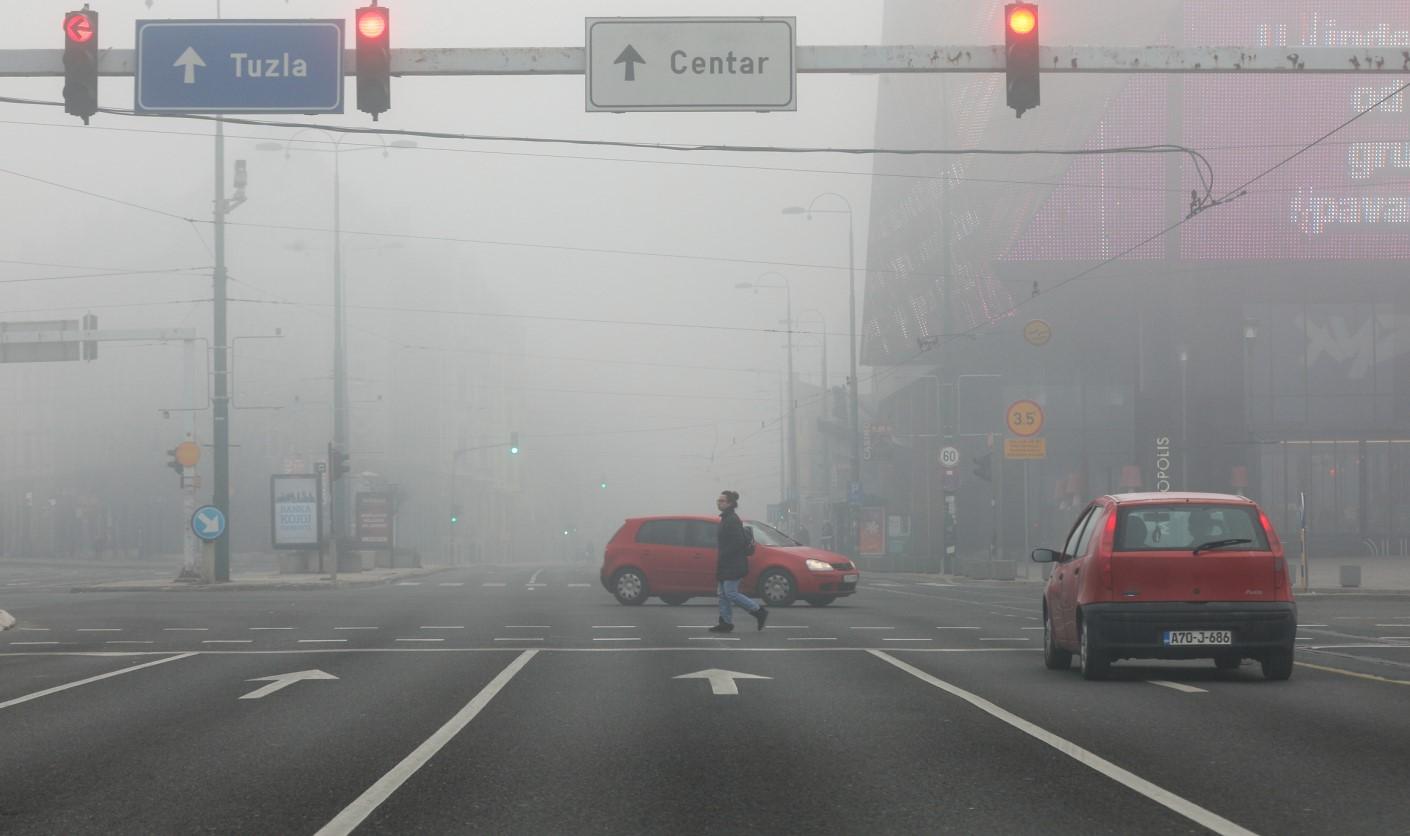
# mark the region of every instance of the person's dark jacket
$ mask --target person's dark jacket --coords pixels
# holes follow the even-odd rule
[[[745,551],[747,544],[747,536],[743,524],[733,508],[722,512],[717,534],[718,552],[716,580],[741,580],[749,572],[748,557]]]

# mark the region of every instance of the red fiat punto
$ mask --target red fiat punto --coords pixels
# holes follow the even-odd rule
[[[653,595],[672,605],[680,605],[693,597],[714,596],[718,518],[702,516],[628,518],[608,543],[600,575],[603,586],[625,605],[639,605]],[[746,519],[743,524],[753,532],[756,552],[749,558],[750,572],[741,582],[740,590],[763,599],[768,606],[789,606],[800,598],[817,607],[855,593],[860,575],[855,565],[845,556],[802,545],[773,527]]]
[[[1267,680],[1287,680],[1292,673],[1297,614],[1282,545],[1267,517],[1253,501],[1234,495],[1174,492],[1104,496],[1091,503],[1079,516],[1061,550],[1036,549],[1033,561],[1054,564],[1043,598],[1044,661],[1050,669],[1067,669],[1075,652],[1085,679],[1105,677],[1112,662],[1124,658],[1186,659],[1211,657],[1219,669],[1236,669],[1244,658],[1258,659]]]

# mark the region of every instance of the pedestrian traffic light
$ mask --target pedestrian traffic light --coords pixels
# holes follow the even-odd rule
[[[1005,6],[1005,24],[1007,103],[1020,119],[1026,110],[1037,107],[1040,103],[1039,60],[1039,25],[1037,5],[1032,3],[1010,3]]]
[[[175,471],[182,480],[184,485],[185,468],[178,459],[177,448],[172,448],[167,451],[169,460],[166,466]]]
[[[97,359],[98,353],[98,342],[95,340],[83,340],[81,347],[81,356],[84,361]],[[90,314],[85,314],[82,319],[82,331],[89,332],[96,330],[98,326],[98,321],[96,315]]]
[[[63,94],[66,113],[81,117],[86,125],[97,110],[98,80],[98,12],[90,10],[86,4],[83,9],[66,13],[63,26],[65,41],[63,60],[65,75]]]
[[[989,452],[975,458],[975,465],[973,472],[975,476],[985,481],[992,481],[992,465],[993,453]]]
[[[335,481],[346,476],[349,473],[348,454],[336,448],[334,445],[330,444],[328,449],[329,469],[329,474],[330,482]]]
[[[373,5],[359,8],[356,13],[356,58],[357,104],[358,109],[371,115],[376,122],[378,115],[390,109],[390,75],[389,10],[376,5],[374,0]]]
[[[511,432],[510,436],[509,449],[510,455],[517,455],[520,449],[519,447],[518,434],[517,432]]]

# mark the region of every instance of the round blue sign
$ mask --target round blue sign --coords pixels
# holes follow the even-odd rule
[[[205,541],[213,541],[218,539],[224,534],[226,527],[226,518],[224,514],[217,506],[207,505],[196,510],[191,519],[191,527],[194,534],[199,538]]]

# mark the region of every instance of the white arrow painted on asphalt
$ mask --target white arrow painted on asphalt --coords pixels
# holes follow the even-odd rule
[[[338,677],[320,670],[307,670],[265,677],[254,678],[246,681],[266,681],[271,683],[240,697],[240,699],[259,699],[282,689],[302,680],[336,680]]]
[[[190,85],[195,83],[195,67],[206,67],[205,63],[193,47],[188,46],[172,66],[184,67],[184,83]]]
[[[766,680],[770,677],[717,669],[707,669],[698,672],[676,676],[675,679],[708,679],[714,695],[738,695],[739,691],[735,680],[744,679]]]

